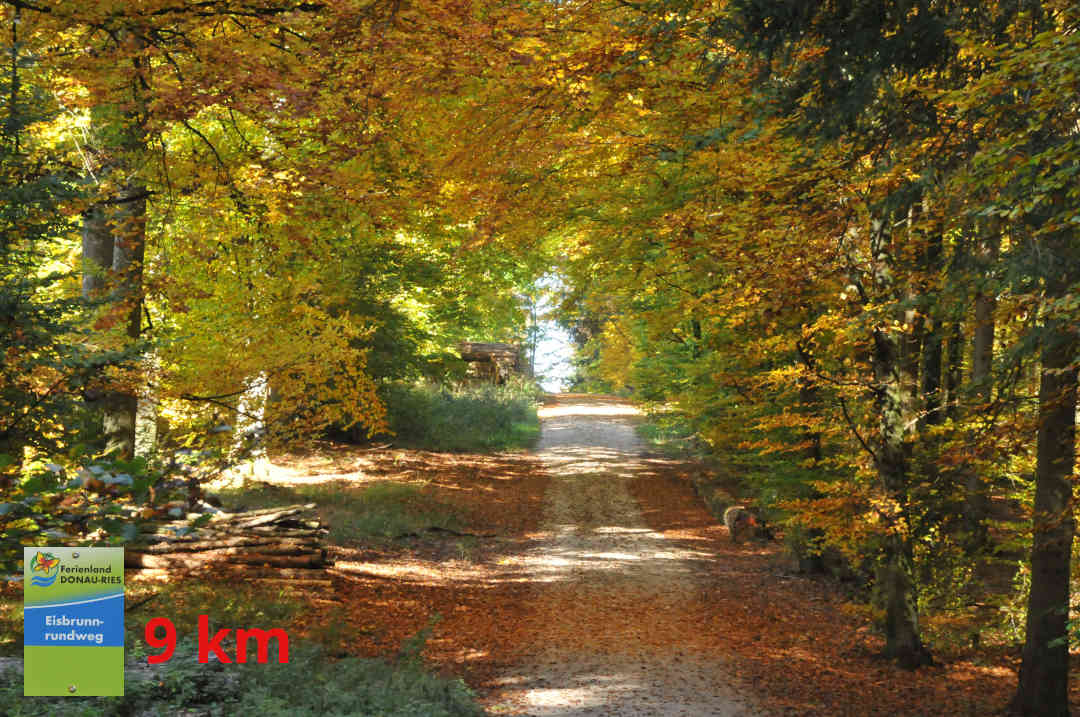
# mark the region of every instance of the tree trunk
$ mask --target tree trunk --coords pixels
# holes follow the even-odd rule
[[[93,205],[83,215],[82,246],[82,297],[89,301],[103,298],[107,283],[107,275],[113,264],[114,239],[105,218],[101,205]]]
[[[963,382],[964,337],[963,321],[966,317],[966,295],[963,300],[954,302],[961,305],[961,310],[952,312],[947,318],[950,326],[945,343],[944,390],[944,418],[955,423],[960,419],[960,388]],[[963,285],[962,273],[967,257],[967,247],[963,234],[955,238],[947,271],[946,281],[953,286]]]
[[[106,215],[106,206],[97,203],[83,213],[82,248],[82,297],[89,302],[106,301],[112,280],[111,273],[113,268],[115,240],[112,229]],[[123,400],[115,395],[114,391],[107,387],[103,390],[92,390],[87,393],[88,407],[96,413],[100,413],[106,450],[123,447],[116,445],[117,422],[111,419],[124,409]]]
[[[910,532],[907,507],[910,457],[907,436],[909,425],[907,412],[911,406],[911,397],[903,395],[915,387],[908,379],[902,347],[910,338],[901,335],[883,320],[874,333],[872,362],[875,380],[875,406],[879,419],[879,436],[875,459],[877,471],[886,495],[899,507],[885,540],[883,559],[877,570],[877,589],[885,607],[886,656],[897,660],[901,666],[910,669],[932,663],[932,656],[920,640],[916,590],[912,575]],[[885,220],[875,220],[871,238],[871,247],[874,259],[874,283],[879,291],[889,293],[896,287],[892,272],[891,237]]]
[[[798,381],[799,391],[800,410],[806,415],[816,419],[821,413],[821,403],[819,387],[813,376],[815,369],[815,359],[811,351],[811,341],[796,341],[796,350],[800,361],[807,371]],[[821,432],[815,429],[804,429],[803,438],[806,443],[806,457],[810,459],[815,467],[823,459],[822,448]]]
[[[940,291],[937,291],[937,299],[930,308],[928,326],[923,345],[923,360],[921,390],[924,402],[924,417],[921,422],[924,425],[939,425],[944,422],[941,391],[942,381],[943,335],[943,324],[940,305],[941,301]],[[942,237],[940,233],[936,233],[929,238],[926,253],[926,268],[930,276],[939,275],[942,256]]]
[[[906,424],[899,353],[900,339],[884,328],[875,333],[874,369],[877,382],[876,401],[880,424],[880,438],[877,448],[876,464],[878,475],[887,494],[899,507],[899,513],[894,518],[895,523],[886,539],[883,561],[877,572],[877,588],[885,606],[886,656],[897,660],[902,667],[913,669],[932,662],[931,655],[922,643],[919,633],[916,590],[912,576],[911,550],[906,509],[909,465],[908,448],[905,442]]]
[[[114,245],[112,268],[117,282],[114,300],[126,315],[126,335],[134,343],[140,336],[142,313],[142,276],[145,251],[146,189],[139,185],[129,187],[117,200],[118,204],[112,222]],[[136,391],[129,389],[114,391],[104,416],[104,431],[108,442],[105,450],[129,458],[135,455],[136,422],[138,403]]]
[[[85,298],[107,299],[116,315],[122,315],[127,346],[134,343],[140,335],[142,308],[142,280],[146,232],[146,208],[147,190],[141,182],[132,180],[145,148],[146,74],[149,65],[141,55],[132,59],[130,86],[134,106],[121,110],[115,105],[115,96],[105,96],[92,114],[93,123],[102,125],[101,137],[109,137],[94,152],[98,165],[95,181],[111,179],[124,188],[111,196],[103,198],[83,214],[83,294]],[[102,426],[106,452],[125,459],[134,457],[137,404],[137,394],[133,387],[107,386],[102,396],[93,402],[102,414]],[[126,28],[117,35],[132,40],[143,49],[142,33]]]
[[[913,568],[909,542],[899,535],[892,535],[887,539],[885,560],[876,572],[877,589],[884,600],[886,608],[886,641],[885,656],[896,659],[899,665],[906,669],[915,669],[933,662],[931,655],[921,641],[919,631],[917,595],[912,579]]]
[[[1075,522],[1072,510],[1072,476],[1075,460],[1075,419],[1077,404],[1077,370],[1074,364],[1080,345],[1076,335],[1066,326],[1056,322],[1048,328],[1043,345],[1039,403],[1034,533],[1031,561],[1031,587],[1027,611],[1026,636],[1018,688],[1012,704],[1014,713],[1028,717],[1060,717],[1068,715],[1069,653],[1067,623],[1069,615],[1071,554]],[[1048,282],[1048,296],[1059,297],[1068,291],[1069,280],[1060,279]]]
[[[83,254],[82,295],[87,300],[106,299],[124,313],[124,332],[129,339],[136,340],[140,334],[142,306],[141,297],[142,273],[145,250],[146,193],[142,186],[133,186],[119,196],[93,206],[84,213],[82,238]],[[134,457],[137,399],[134,390],[107,388],[104,392],[90,397],[90,406],[102,412],[102,426],[106,452],[125,458]]]
[[[995,220],[988,225],[979,250],[980,285],[975,297],[974,338],[971,382],[978,411],[993,400],[993,384],[992,369],[995,327],[996,292],[993,287],[987,285],[989,273],[997,259],[1000,237],[1000,220]],[[968,533],[972,536],[972,546],[984,545],[986,539],[985,522],[989,508],[989,490],[979,471],[969,467],[965,477],[965,492],[964,519]]]
[[[919,416],[922,407],[917,404],[920,388],[920,366],[925,328],[925,276],[917,279],[909,279],[906,288],[906,307],[903,312],[903,324],[906,328],[901,337],[900,344],[900,356],[901,398],[904,403],[903,412],[905,416]],[[907,225],[908,239],[913,239],[919,233],[917,227],[921,211],[921,203],[915,203],[908,210]],[[928,260],[926,248],[918,248],[916,265],[925,271]]]
[[[923,354],[922,393],[924,398],[925,414],[923,423],[928,426],[940,425],[944,422],[945,414],[942,408],[941,382],[943,362],[943,324],[938,316],[931,319],[928,331],[924,341]]]
[[[963,370],[962,366],[964,345],[962,323],[954,320],[946,344],[946,364],[944,373],[945,385],[945,414],[946,418],[955,422],[959,416],[959,392],[963,379]]]
[[[979,292],[975,298],[975,313],[974,346],[972,362],[972,387],[981,404],[988,404],[992,399],[992,362],[995,326],[994,312],[996,307],[996,300],[992,293]]]

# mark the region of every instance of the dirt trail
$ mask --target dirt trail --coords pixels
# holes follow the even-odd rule
[[[629,405],[598,399],[562,397],[542,411],[542,433],[537,454],[553,478],[544,501],[543,538],[515,560],[534,587],[530,623],[534,626],[530,659],[497,681],[502,690],[498,712],[540,717],[606,715],[631,717],[661,715],[748,715],[757,713],[745,697],[738,695],[723,664],[714,657],[702,657],[693,643],[702,630],[711,554],[688,550],[648,528],[628,485],[642,471],[641,448],[631,423],[637,412]]]

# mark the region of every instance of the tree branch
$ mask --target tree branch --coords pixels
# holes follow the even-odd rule
[[[840,395],[839,400],[843,414],[850,428],[862,446],[873,459],[875,463],[879,460],[876,454],[864,439],[852,419],[847,408],[845,399]]]

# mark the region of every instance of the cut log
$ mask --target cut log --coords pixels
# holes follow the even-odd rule
[[[227,530],[203,529],[187,534],[177,534],[169,532],[145,532],[140,534],[138,542],[143,543],[158,543],[162,542],[173,543],[195,542],[213,538],[248,537],[256,539],[273,537],[290,538],[311,538],[318,539],[326,536],[329,531],[324,528],[283,528],[275,526]]]
[[[310,527],[298,528],[256,527],[243,530],[242,534],[268,535],[272,535],[284,537],[323,537],[329,533],[328,529],[320,527],[319,521],[305,521]]]
[[[256,511],[233,514],[220,514],[212,517],[209,524],[218,529],[225,524],[250,527],[256,527],[276,523],[296,515],[306,512],[315,508],[314,504],[290,506],[271,510]]]
[[[211,547],[193,551],[186,550],[176,551],[159,550],[152,552],[144,550],[129,550],[124,552],[134,556],[143,555],[175,555],[210,560],[232,556],[255,555],[267,556],[282,555],[293,555],[297,556],[317,554],[322,550],[316,546],[284,547],[272,545],[259,545],[257,546],[246,546],[215,548]]]

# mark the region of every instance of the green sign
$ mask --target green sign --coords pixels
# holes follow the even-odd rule
[[[124,595],[123,548],[24,547],[24,696],[118,696],[124,694]]]

